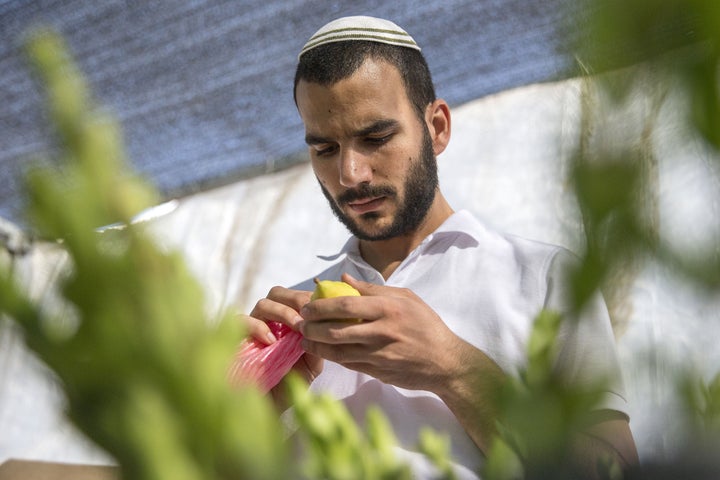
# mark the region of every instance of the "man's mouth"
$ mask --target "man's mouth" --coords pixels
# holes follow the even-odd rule
[[[354,212],[358,214],[362,214],[370,212],[379,209],[386,198],[385,196],[375,197],[365,198],[354,200],[350,202],[347,202],[347,206]]]

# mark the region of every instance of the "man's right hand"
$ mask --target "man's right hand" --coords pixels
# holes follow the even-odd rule
[[[283,324],[294,330],[298,330],[297,324],[303,319],[298,313],[303,306],[309,302],[312,292],[308,291],[293,290],[275,285],[269,292],[266,297],[259,300],[249,315],[243,315],[248,334],[257,340],[267,345],[273,344],[276,340],[266,322],[275,321]],[[305,352],[292,369],[297,372],[309,383],[321,373],[323,367],[322,358]],[[273,398],[281,405],[285,403],[282,398],[280,385],[271,391]]]

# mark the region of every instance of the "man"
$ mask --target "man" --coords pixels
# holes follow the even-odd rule
[[[436,159],[450,141],[451,121],[448,103],[436,97],[426,62],[413,38],[394,23],[369,17],[346,17],[325,25],[307,43],[300,54],[295,83],[295,101],[304,125],[313,170],[332,210],[353,235],[333,261],[337,262],[316,277],[323,279],[343,279],[358,289],[363,296],[310,301],[311,280],[291,289],[276,286],[253,309],[248,320],[252,335],[268,344],[275,341],[265,322],[278,321],[302,332],[305,353],[296,365],[316,391],[328,391],[343,401],[360,423],[369,404],[379,404],[391,422],[405,456],[420,477],[431,476],[432,469],[414,448],[420,427],[427,425],[450,435],[456,471],[461,478],[475,478],[496,428],[497,408],[493,399],[504,379],[523,366],[528,336],[535,316],[543,307],[568,313],[568,292],[561,278],[570,256],[560,248],[491,232],[466,211],[454,212],[439,190]],[[619,377],[610,322],[604,304],[599,300],[584,310],[580,323],[566,322],[557,368],[569,381],[581,384],[596,375]],[[621,389],[615,387],[608,393],[601,417],[577,443],[578,462],[593,467],[600,456],[608,453],[624,465],[636,463],[636,452],[624,407]],[[336,320],[348,318],[363,319],[359,324]]]

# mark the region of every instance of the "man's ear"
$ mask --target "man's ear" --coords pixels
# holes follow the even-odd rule
[[[447,102],[442,99],[437,99],[428,106],[426,112],[426,121],[429,131],[434,153],[436,156],[443,152],[447,146],[449,142],[451,134],[451,119],[450,110]]]

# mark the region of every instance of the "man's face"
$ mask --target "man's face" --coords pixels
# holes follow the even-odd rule
[[[350,77],[330,86],[301,81],[297,88],[298,109],[305,125],[313,170],[334,213],[353,234],[363,240],[383,240],[410,233],[422,223],[434,199],[437,186],[437,168],[432,145],[426,123],[420,121],[406,95],[401,77],[396,68],[385,62],[369,59]]]

